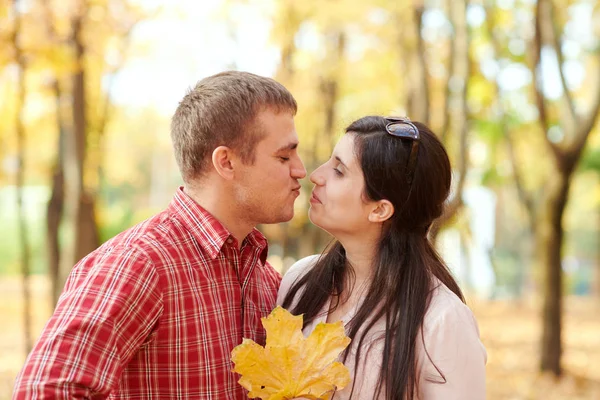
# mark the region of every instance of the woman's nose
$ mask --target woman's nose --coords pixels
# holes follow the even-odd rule
[[[315,184],[318,185],[323,185],[325,181],[322,171],[323,165],[319,167],[310,174],[310,181]]]

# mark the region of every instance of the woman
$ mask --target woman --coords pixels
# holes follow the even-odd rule
[[[304,314],[304,333],[309,334],[319,322],[343,321],[352,343],[340,357],[349,369],[354,382],[334,394],[334,399],[457,400],[484,399],[486,351],[479,339],[477,324],[450,272],[426,237],[432,222],[441,215],[451,187],[451,168],[445,148],[425,125],[405,119],[367,116],[352,123],[336,146],[330,159],[313,172],[310,179],[315,185],[310,202],[309,216],[312,222],[335,237],[336,241],[324,254],[303,259],[292,266],[284,278],[279,292],[278,303],[296,315]]]

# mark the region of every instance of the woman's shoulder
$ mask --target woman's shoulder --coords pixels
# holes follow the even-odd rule
[[[320,256],[318,253],[314,255],[308,256],[297,261],[290,267],[284,275],[282,280],[278,294],[277,304],[281,305],[285,297],[295,282],[300,279],[315,265],[318,260]]]
[[[478,332],[477,324],[473,314],[469,307],[453,292],[444,284],[440,281],[436,279],[433,288],[429,306],[425,317],[424,326],[426,330],[440,324],[456,324],[465,323],[474,326]]]
[[[482,358],[484,365],[487,358],[485,348],[480,339],[480,333],[477,321],[471,309],[453,292],[441,282],[437,281],[432,293],[431,300],[423,324],[424,340],[429,347],[443,353],[451,350],[453,342],[456,349],[460,348],[462,353],[469,352]]]
[[[480,399],[485,397],[485,365],[487,361],[487,352],[480,338],[477,322],[471,310],[458,296],[442,283],[437,280],[434,287],[431,299],[423,324],[423,341],[418,342],[419,361],[422,379],[420,390],[423,398],[456,398],[460,394],[460,399]],[[465,395],[467,388],[470,395]]]
[[[302,276],[306,273],[315,265],[319,258],[321,254],[315,254],[303,258],[297,261],[289,268],[285,274],[283,279],[297,278]]]

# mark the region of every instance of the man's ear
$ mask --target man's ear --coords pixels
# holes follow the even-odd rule
[[[370,222],[379,223],[384,222],[393,216],[394,212],[394,206],[389,200],[383,199],[375,202],[374,207],[369,214],[368,218]]]
[[[233,160],[234,156],[232,149],[226,146],[219,146],[213,151],[212,156],[212,163],[217,173],[223,178],[227,180],[233,179],[234,175],[234,165],[235,161]]]

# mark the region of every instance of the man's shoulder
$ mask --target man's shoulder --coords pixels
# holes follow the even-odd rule
[[[86,258],[94,257],[111,253],[115,255],[129,253],[133,253],[142,258],[154,261],[162,259],[161,254],[174,254],[179,252],[170,251],[173,249],[184,247],[189,241],[184,227],[180,226],[172,217],[167,210],[156,214],[141,222],[121,232],[107,241],[93,252],[89,254]]]
[[[140,246],[144,247],[153,242],[156,244],[161,243],[168,242],[170,234],[173,229],[169,220],[168,213],[164,211],[150,217],[123,231],[107,241],[102,247],[136,247]]]

